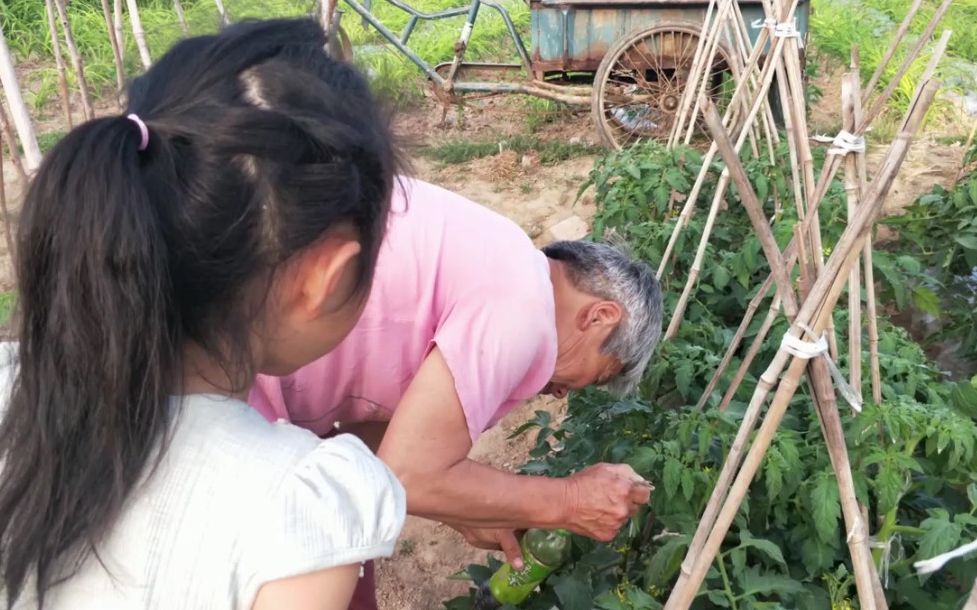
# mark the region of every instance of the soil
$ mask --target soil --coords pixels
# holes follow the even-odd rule
[[[588,223],[596,210],[591,193],[576,197],[592,166],[594,157],[579,157],[554,165],[540,165],[537,158],[503,149],[496,155],[457,165],[445,165],[411,154],[412,174],[464,195],[513,219],[540,245],[553,239],[550,229],[573,215]],[[378,564],[378,594],[381,610],[429,610],[441,607],[441,601],[466,592],[467,584],[447,578],[474,561],[483,561],[487,552],[469,547],[454,530],[425,520],[409,518],[395,556]],[[462,114],[451,110],[441,126],[441,109],[433,100],[401,116],[396,125],[408,150],[420,145],[433,146],[451,140],[494,141],[528,131],[527,104],[518,98],[490,98],[469,103]],[[949,184],[957,173],[963,153],[963,146],[942,144],[933,137],[925,137],[914,143],[904,170],[897,181],[886,209],[895,213],[937,183]],[[471,453],[475,459],[505,470],[513,470],[525,461],[533,440],[532,434],[509,441],[509,433],[539,408],[559,417],[565,408],[565,402],[547,398],[534,400],[513,411],[501,424],[481,437]],[[539,139],[596,143],[596,136],[586,114],[558,111],[546,116],[536,115]],[[824,86],[825,96],[812,114],[812,123],[825,134],[838,127],[828,98],[837,96]],[[7,163],[5,181],[11,216],[16,221],[21,188],[12,167]],[[6,241],[0,238],[0,290],[12,290],[13,282]],[[885,148],[873,146],[869,155],[870,168],[880,162]]]

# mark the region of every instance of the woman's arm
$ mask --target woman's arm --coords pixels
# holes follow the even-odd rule
[[[252,610],[347,610],[359,577],[361,564],[355,564],[327,569],[292,577],[267,582],[258,591]]]

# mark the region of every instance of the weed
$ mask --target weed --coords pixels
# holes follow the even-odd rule
[[[0,326],[5,326],[10,323],[14,312],[16,308],[17,298],[17,294],[12,291],[6,291],[4,292],[0,292]]]
[[[480,158],[496,155],[505,150],[512,150],[519,154],[533,152],[539,156],[540,163],[547,165],[582,156],[597,154],[602,149],[593,145],[582,143],[571,143],[555,140],[542,140],[534,136],[516,136],[503,140],[476,142],[465,139],[454,140],[439,145],[421,147],[418,152],[427,158],[447,164],[461,164]]]

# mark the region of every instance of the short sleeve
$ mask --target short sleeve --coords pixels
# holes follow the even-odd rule
[[[296,466],[284,481],[275,497],[270,498],[254,528],[243,541],[239,566],[246,593],[242,599],[253,600],[262,583],[392,555],[405,519],[406,505],[404,489],[391,471],[357,438],[351,435],[341,435],[322,442]]]
[[[556,359],[556,332],[552,314],[543,305],[516,298],[504,298],[487,301],[472,299],[454,306],[436,331],[433,341],[440,350],[453,376],[455,387],[465,415],[469,432],[473,442],[483,433],[502,406],[510,401],[527,399],[539,392],[551,377]]]

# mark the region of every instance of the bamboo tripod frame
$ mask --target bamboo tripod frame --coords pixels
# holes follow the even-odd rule
[[[719,408],[727,407],[781,309],[791,325],[789,333],[797,338],[813,332],[812,340],[831,328],[834,306],[847,285],[850,294],[849,360],[858,362],[849,372],[857,393],[861,393],[861,295],[864,281],[873,400],[881,402],[876,313],[871,243],[872,227],[939,86],[934,76],[949,34],[944,33],[928,64],[899,131],[877,175],[868,183],[864,152],[856,148],[829,155],[820,176],[816,178],[808,137],[797,40],[775,39],[763,68],[777,74],[792,165],[792,181],[798,214],[793,240],[782,252],[777,248],[765,211],[753,191],[739,157],[740,146],[757,113],[749,113],[746,125],[730,126],[704,95],[697,101],[712,139],[706,165],[718,151],[725,165],[717,190],[725,189],[731,179],[735,185],[772,271],[756,292],[727,351],[699,401],[699,410],[707,403],[738,348],[759,306],[776,287],[769,310]],[[685,610],[694,600],[805,371],[812,389],[812,400],[837,479],[860,606],[864,610],[882,610],[888,607],[869,545],[869,526],[856,498],[850,464],[827,362],[820,355],[809,360],[790,355],[782,346],[759,381],[690,546],[665,610]],[[857,70],[857,50],[853,51],[852,71],[843,80],[842,111],[844,129],[859,138],[882,110],[902,77],[919,55],[950,3],[946,0],[935,12],[923,35],[899,67],[894,80],[868,105],[878,78],[862,93]],[[848,226],[827,262],[823,260],[817,212],[831,179],[843,163],[848,201]],[[678,232],[688,223],[700,186],[698,180],[680,215],[658,274],[663,272]],[[673,337],[683,314],[689,286],[695,281],[701,260],[697,253],[688,282],[665,337]],[[777,390],[755,438],[749,443],[767,398],[773,389]],[[909,26],[910,15],[886,55],[885,62],[890,61]],[[795,263],[800,262],[800,291],[795,290],[791,277]],[[701,240],[706,240],[715,220],[715,200]],[[780,6],[781,24],[792,16],[791,6]],[[766,79],[761,77],[759,90],[765,94]],[[863,116],[862,102],[870,108]]]

